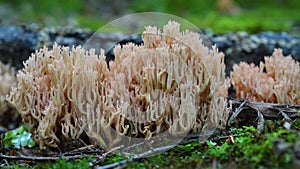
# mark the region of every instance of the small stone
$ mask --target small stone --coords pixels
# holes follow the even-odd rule
[[[289,130],[291,128],[291,124],[288,122],[284,122],[283,126],[287,129]]]

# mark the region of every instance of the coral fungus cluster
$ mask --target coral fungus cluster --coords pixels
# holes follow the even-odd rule
[[[75,139],[79,137],[84,130],[80,126],[75,113],[75,107],[71,100],[71,95],[72,71],[74,68],[74,60],[87,56],[84,50],[80,48],[72,48],[71,53],[68,48],[54,45],[52,50],[49,50],[45,47],[34,54],[24,63],[24,67],[22,71],[19,71],[17,75],[18,85],[12,89],[10,94],[7,99],[11,103],[16,107],[17,111],[21,114],[23,122],[26,124],[29,130],[33,135],[33,139],[43,148],[47,146],[57,147],[61,141],[65,141],[71,139]]]
[[[14,69],[9,67],[9,65],[6,65],[1,62],[0,63],[0,115],[5,112],[9,109],[9,105],[7,103],[6,99],[6,95],[10,93],[9,92],[12,86],[16,85],[15,73]]]
[[[79,138],[84,132],[93,140],[103,148],[109,149],[120,145],[124,145],[124,141],[132,141],[132,138],[142,138],[149,139],[165,133],[171,136],[183,135],[189,132],[197,132],[212,128],[225,126],[229,113],[226,100],[220,96],[226,96],[229,85],[229,81],[225,79],[224,53],[219,53],[214,45],[211,49],[203,45],[199,34],[186,30],[180,33],[180,24],[171,21],[163,27],[162,31],[156,27],[147,26],[142,34],[143,44],[137,45],[130,43],[122,46],[118,45],[114,48],[115,61],[109,63],[109,69],[106,63],[103,49],[97,56],[94,49],[87,51],[79,47],[68,48],[55,45],[50,51],[45,47],[33,54],[24,64],[24,68],[17,75],[18,86],[12,88],[7,100],[16,107],[28,129],[32,132],[34,140],[43,148],[48,147],[59,147],[61,142]],[[281,50],[275,50],[272,57],[265,57],[265,64],[260,63],[260,67],[243,63],[234,66],[231,75],[231,81],[235,88],[238,97],[258,101],[300,104],[300,72],[299,63],[295,62],[290,56],[284,57]],[[0,63],[0,82],[6,82],[0,84],[0,114],[8,107],[4,98],[15,81],[12,70]]]
[[[20,122],[20,117],[19,115],[12,105],[10,105],[6,99],[6,97],[9,93],[12,86],[13,88],[17,83],[15,75],[15,69],[8,64],[5,64],[0,61],[0,126],[4,127],[4,129],[14,129]]]
[[[224,55],[215,48],[209,49],[203,45],[199,34],[188,31],[180,32],[180,24],[170,21],[161,31],[155,27],[147,26],[142,36],[144,44],[139,46],[130,43],[122,46],[118,45],[114,48],[115,61],[110,63],[109,70],[105,61],[104,50],[98,57],[93,50],[86,51],[79,47],[71,49],[55,45],[52,50],[44,48],[32,55],[24,64],[25,68],[17,74],[18,83],[17,87],[13,88],[8,98],[21,114],[24,122],[32,133],[36,142],[43,148],[47,146],[57,147],[61,141],[78,138],[82,134],[84,128],[87,135],[94,140],[102,147],[111,148],[121,143],[124,136],[150,138],[165,132],[171,135],[185,134],[191,131],[202,131],[204,126],[224,126],[228,115],[226,100],[216,96],[227,92],[228,84],[225,80],[225,74]]]
[[[281,49],[276,49],[271,57],[265,57],[265,64],[261,62],[259,67],[255,66],[252,64],[248,65],[247,63],[242,62],[238,65],[234,65],[233,70],[231,73],[231,80],[236,90],[237,98],[244,98],[255,101],[260,101],[277,103],[286,104],[300,104],[300,68],[299,63],[292,59],[291,56],[283,56]]]
[[[192,130],[197,131],[201,131],[206,121],[211,126],[224,126],[226,118],[228,114],[226,110],[227,106],[224,99],[217,99],[216,93],[219,92],[220,86],[225,84],[224,74],[225,68],[223,61],[224,55],[218,52],[216,48],[209,49],[203,45],[199,34],[187,31],[180,33],[180,25],[175,22],[170,22],[164,27],[162,32],[155,27],[147,26],[142,36],[144,44],[140,46],[131,43],[121,46],[119,45],[114,48],[115,61],[110,63],[109,77],[103,80],[103,75],[95,71],[84,73],[92,69],[81,70],[76,73],[80,78],[80,71],[82,75],[80,81],[76,80],[76,92],[74,89],[73,101],[79,106],[79,116],[83,118],[87,127],[87,134],[99,142],[101,146],[109,148],[116,145],[121,142],[124,136],[150,138],[158,135],[164,132],[174,135],[187,133]],[[85,84],[88,78],[92,84]],[[77,90],[81,90],[83,94],[77,94]]]

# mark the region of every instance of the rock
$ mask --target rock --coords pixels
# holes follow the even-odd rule
[[[34,51],[38,41],[37,41],[39,36],[38,34],[34,32],[28,31],[20,27],[10,26],[0,26],[0,60],[5,63],[10,63],[18,68],[22,68],[22,61],[28,58],[29,55]]]
[[[79,28],[65,27],[57,29],[51,28],[41,28],[35,25],[32,25],[20,27],[5,25],[0,27],[0,61],[10,64],[18,69],[22,68],[23,61],[27,59],[34,51],[45,45],[51,47],[54,42],[55,42],[61,45],[68,46],[75,46],[84,44],[86,40],[93,34],[93,32],[89,32]]]
[[[300,37],[296,37],[289,35],[286,33],[282,33],[264,32],[257,34],[250,35],[245,32],[238,32],[236,33],[230,33],[222,35],[216,35],[210,38],[213,44],[216,44],[220,51],[224,52],[225,54],[226,74],[229,75],[229,73],[232,69],[232,66],[242,61],[249,63],[253,63],[256,65],[258,65],[260,61],[264,61],[264,56],[271,56],[275,48],[279,48],[283,49],[283,55],[291,55],[296,60],[300,62]]]

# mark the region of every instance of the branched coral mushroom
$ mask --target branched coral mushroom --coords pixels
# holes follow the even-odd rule
[[[6,111],[8,110],[9,106],[7,103],[6,99],[6,95],[9,94],[11,87],[16,85],[15,72],[13,68],[11,68],[7,65],[4,65],[1,61],[0,64],[0,115]]]
[[[209,49],[203,45],[199,34],[187,31],[180,33],[180,25],[175,22],[169,22],[161,32],[155,27],[147,27],[143,34],[144,45],[139,46],[132,44],[114,47],[115,61],[110,63],[110,71],[105,62],[104,50],[99,56],[94,55],[94,50],[85,51],[79,47],[70,49],[54,45],[53,50],[44,48],[32,55],[25,63],[25,68],[17,74],[18,86],[12,89],[8,99],[18,110],[29,129],[33,133],[34,139],[43,148],[47,146],[57,147],[61,141],[78,138],[84,129],[87,135],[98,143],[102,148],[111,148],[122,143],[124,136],[132,137],[152,138],[162,133],[168,133],[172,135],[184,134],[191,131],[202,131],[204,125],[211,127],[224,126],[228,113],[225,98],[217,98],[217,95],[227,92],[228,84],[224,78],[225,74],[224,55],[218,52],[216,48]]]
[[[265,64],[261,62],[259,67],[257,67],[252,64],[249,65],[243,62],[238,65],[234,65],[233,70],[231,73],[231,80],[236,90],[236,94],[238,98],[244,98],[256,101],[260,101],[276,103],[287,104],[300,104],[300,68],[299,63],[295,61],[289,56],[283,56],[281,49],[276,49],[271,57],[265,57]]]
[[[70,52],[69,48],[54,45],[53,50],[49,50],[45,47],[34,54],[24,63],[24,67],[22,71],[19,71],[17,75],[18,85],[12,89],[10,94],[7,99],[12,104],[16,107],[17,111],[21,114],[23,122],[27,125],[29,130],[32,132],[34,141],[39,144],[41,148],[45,148],[46,146],[57,147],[61,141],[65,141],[78,138],[83,131],[83,127],[80,127],[75,113],[75,108],[71,100],[71,95],[72,73],[77,60],[95,55],[92,53],[88,53],[79,47],[73,48]]]
[[[224,55],[218,52],[216,48],[209,49],[203,45],[199,34],[187,31],[180,33],[180,25],[175,22],[170,22],[164,26],[162,33],[155,27],[148,26],[142,34],[144,45],[138,46],[130,43],[122,46],[118,45],[114,51],[115,57],[115,61],[110,63],[110,69],[108,77],[103,79],[103,75],[89,66],[83,68],[73,74],[73,90],[72,98],[77,107],[80,119],[86,124],[87,134],[103,147],[108,148],[115,146],[122,141],[123,136],[150,138],[164,132],[170,133],[172,135],[184,134],[192,130],[199,131],[203,129],[205,121],[211,126],[224,125],[228,114],[226,101],[221,98],[217,99],[216,93],[226,93],[219,90],[222,84],[223,90],[227,90],[228,84],[224,78]],[[89,83],[85,83],[89,79]]]

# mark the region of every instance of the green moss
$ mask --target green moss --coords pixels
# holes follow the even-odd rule
[[[86,158],[88,159],[83,159],[74,161],[58,160],[58,161],[52,164],[50,163],[45,163],[47,164],[40,163],[32,168],[37,169],[85,169],[92,168],[88,166],[90,165],[89,164],[90,158]]]
[[[211,28],[214,33],[225,33],[235,31],[246,31],[250,33],[256,33],[262,31],[285,31],[290,32],[293,26],[299,24],[300,20],[298,12],[300,5],[300,3],[294,0],[284,1],[279,0],[271,1],[253,1],[235,0],[241,7],[241,12],[234,14],[228,14],[220,12],[216,10],[215,1],[195,1],[193,0],[188,3],[184,0],[174,4],[174,0],[165,0],[157,6],[150,5],[147,0],[142,2],[138,1],[134,1],[132,9],[139,12],[144,11],[148,11],[167,12],[184,18],[203,29]]]
[[[105,21],[98,17],[86,16],[78,16],[76,19],[77,24],[81,26],[82,27],[87,28],[91,31],[96,31],[100,28],[106,24],[108,24]]]
[[[140,162],[129,163],[129,168],[133,168],[136,166],[142,166],[146,168],[200,168],[211,167],[214,160],[221,169],[226,166],[244,168],[289,168],[292,164],[294,157],[294,155],[291,148],[288,148],[280,154],[275,154],[274,140],[279,139],[283,141],[283,144],[289,144],[293,147],[300,138],[299,131],[297,130],[287,130],[282,127],[274,128],[267,133],[259,135],[254,127],[245,127],[241,129],[232,128],[230,132],[235,142],[233,143],[226,139],[215,141],[208,141],[201,143],[197,142],[193,142],[186,145],[179,145],[167,152],[151,157],[147,158]],[[295,129],[300,126],[294,126]]]
[[[231,168],[288,168],[292,167],[295,157],[293,150],[299,144],[300,136],[299,130],[300,128],[300,119],[293,122],[291,129],[283,128],[285,121],[266,121],[265,129],[265,133],[259,135],[254,126],[246,126],[242,128],[231,128],[222,135],[219,133],[214,134],[210,139],[204,142],[193,141],[184,145],[178,145],[166,152],[146,158],[132,161],[130,157],[126,157],[119,154],[110,155],[99,164],[102,166],[118,162],[123,161],[128,168],[211,168],[214,162],[217,168],[222,168],[226,167]],[[93,158],[86,158],[73,161],[60,160],[54,163],[38,163],[32,167],[26,167],[28,168],[43,168],[50,169],[63,168],[67,169],[72,168],[89,168],[89,162]],[[277,142],[287,148],[279,150],[275,143]],[[27,168],[23,166],[14,164],[12,168]]]
[[[146,0],[142,1],[134,0],[128,2],[127,7],[124,11],[130,13],[143,12],[147,11],[169,13],[186,19],[202,29],[211,28],[214,33],[223,33],[235,31],[246,31],[250,33],[254,33],[262,31],[284,31],[291,32],[293,28],[298,25],[299,27],[300,20],[299,15],[300,1],[296,0],[289,0],[285,1],[281,0],[254,1],[240,0],[234,0],[241,8],[241,12],[234,14],[227,14],[216,10],[216,0],[212,1],[207,1],[191,0],[187,1],[173,0]],[[13,11],[14,19],[20,17],[15,22],[24,23],[36,22],[50,26],[56,26],[68,24],[73,24],[88,28],[91,30],[97,30],[103,25],[111,21],[111,20],[102,18],[100,14],[91,12],[90,8],[91,8],[87,2],[82,0],[69,0],[62,2],[58,0],[48,0],[40,1],[34,0],[30,2],[18,0],[3,0],[1,3],[9,4]],[[0,20],[5,20],[12,15],[7,16],[3,15],[3,19],[0,15]]]

